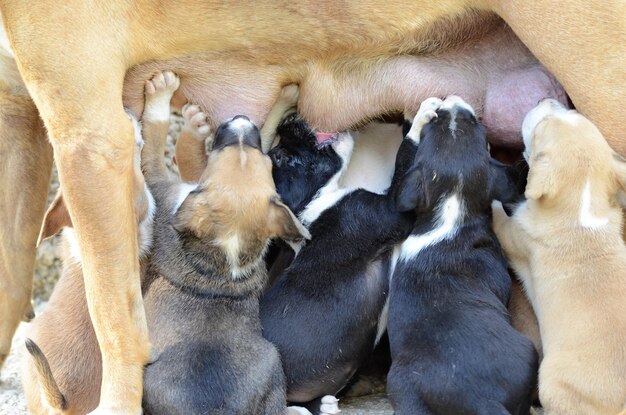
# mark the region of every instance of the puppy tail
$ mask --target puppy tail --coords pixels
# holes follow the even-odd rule
[[[25,342],[26,347],[32,358],[35,365],[38,380],[43,390],[43,394],[48,404],[54,409],[62,411],[67,409],[68,403],[66,399],[60,390],[54,378],[48,361],[43,353],[36,343],[30,339],[27,338]]]

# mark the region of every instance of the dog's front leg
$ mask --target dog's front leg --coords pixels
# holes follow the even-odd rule
[[[30,303],[37,236],[41,225],[45,209],[52,162],[52,148],[48,142],[37,109],[31,99],[26,96],[14,96],[0,93],[0,154],[2,158],[0,167],[0,369],[9,351],[13,335],[20,321],[32,319],[33,313]]]

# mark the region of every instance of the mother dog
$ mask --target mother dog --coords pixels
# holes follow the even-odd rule
[[[434,75],[430,63],[413,55],[425,52],[442,52],[433,58],[453,62],[463,58],[458,49],[444,47],[474,37],[488,43],[463,52],[476,65],[456,79],[445,70],[424,95],[461,94],[485,115],[507,121],[497,102],[503,87],[512,99],[523,99],[526,94],[516,90],[517,77],[548,88],[546,94],[564,100],[539,67],[532,74],[506,67],[512,60],[504,55],[515,52],[530,64],[532,60],[513,37],[496,46],[483,31],[499,25],[488,13],[498,14],[564,87],[577,108],[596,123],[616,150],[626,154],[617,113],[626,106],[625,77],[626,42],[623,23],[626,5],[620,1],[586,2],[579,0],[457,0],[389,2],[381,1],[286,1],[224,2],[191,0],[174,6],[156,0],[66,1],[39,0],[35,2],[0,0],[0,11],[19,73],[45,124],[53,146],[69,214],[76,229],[84,265],[85,285],[90,313],[103,355],[102,397],[96,413],[140,413],[142,368],[151,356],[139,284],[136,235],[132,204],[133,131],[122,105],[124,81],[130,67],[154,60],[142,70],[175,68],[181,76],[183,93],[204,105],[217,123],[237,113],[245,113],[261,125],[283,84],[300,83],[300,112],[317,128],[328,131],[342,130],[370,116],[393,110],[415,110],[421,98],[406,93],[401,81],[420,84]],[[44,188],[50,164],[50,150],[36,148],[37,143],[22,124],[3,126],[3,140],[32,140],[29,151],[3,150],[3,165],[36,172],[19,182],[6,172],[0,179],[3,199],[1,208],[22,201],[14,216],[3,217],[0,267],[3,296],[0,300],[0,354],[6,354],[19,315],[27,311],[32,260],[23,257],[33,253],[37,226],[22,226],[27,221],[43,217]],[[4,93],[21,92],[18,79],[13,83],[5,69]],[[504,70],[514,78],[498,77],[489,94],[490,71]],[[127,94],[126,103],[137,111],[142,104]],[[127,80],[127,90],[132,91],[132,73]],[[513,118],[509,126],[522,120]]]

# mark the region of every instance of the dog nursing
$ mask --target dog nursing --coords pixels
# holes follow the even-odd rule
[[[626,412],[626,247],[622,236],[624,196],[626,192],[626,161],[611,149],[597,128],[576,110],[568,110],[553,100],[544,100],[527,115],[523,123],[524,153],[530,168],[525,194],[528,200],[517,207],[512,217],[507,217],[499,206],[494,205],[493,220],[494,229],[514,269],[520,277],[538,319],[544,355],[539,372],[539,397],[547,415],[614,415]]]
[[[326,395],[334,395],[344,387],[376,345],[378,334],[383,332],[385,323],[381,316],[388,294],[388,255],[392,248],[407,237],[415,220],[414,206],[403,200],[415,200],[409,194],[415,188],[408,188],[406,193],[399,188],[400,180],[396,178],[387,192],[378,194],[362,189],[342,188],[338,185],[348,166],[354,145],[351,133],[341,133],[320,143],[314,131],[296,115],[290,115],[278,128],[279,144],[268,153],[274,162],[273,174],[278,192],[311,233],[311,240],[295,248],[297,256],[262,297],[260,309],[264,337],[275,344],[281,356],[287,382],[287,397],[290,402],[309,402]],[[395,176],[402,176],[406,155],[401,149],[397,157]],[[306,406],[313,411],[317,409],[315,402]]]
[[[283,414],[287,412],[283,371],[276,348],[261,336],[258,301],[267,277],[263,256],[270,239],[278,237],[296,242],[309,236],[308,232],[280,200],[272,180],[270,159],[260,151],[260,133],[246,117],[237,117],[217,128],[205,171],[196,187],[182,183],[168,172],[163,161],[164,145],[169,119],[169,101],[179,81],[171,72],[150,81],[142,130],[145,141],[141,161],[147,184],[146,194],[153,195],[156,207],[151,241],[152,247],[143,281],[144,301],[150,336],[155,352],[154,360],[145,368],[143,407],[147,414],[229,414]],[[44,313],[36,327],[48,360],[33,341],[28,346],[33,358],[27,365],[25,379],[35,380],[25,384],[31,410],[45,414],[47,408],[73,414],[86,413],[97,405],[99,378],[99,362],[99,352],[92,329],[73,336],[76,347],[66,351],[62,342],[50,345],[50,334],[40,331],[63,327]],[[74,268],[71,278],[65,278],[64,284],[74,284],[83,274]],[[88,319],[86,306],[71,310]],[[307,414],[306,409],[293,407],[289,413]],[[74,293],[76,297],[84,303],[84,294]],[[67,329],[84,329],[84,323]],[[39,393],[39,386],[44,386],[44,394]],[[51,318],[62,318],[63,312]],[[152,212],[145,217],[152,220]]]
[[[420,2],[355,2],[277,1],[254,3],[193,1],[169,5],[155,1],[113,1],[93,3],[67,0],[61,8],[56,1],[19,2],[3,0],[0,6],[6,36],[0,42],[19,69],[21,89],[29,91],[54,145],[57,164],[83,258],[86,297],[103,356],[102,400],[97,412],[133,414],[140,410],[142,369],[151,354],[141,294],[131,191],[132,128],[122,109],[134,93],[136,113],[143,104],[143,75],[133,87],[131,68],[152,71],[180,67],[185,70],[182,93],[211,113],[216,125],[238,113],[245,113],[261,126],[282,85],[297,83],[304,87],[300,102],[305,119],[326,131],[340,131],[386,111],[414,110],[425,95],[463,94],[489,120],[497,121],[491,130],[510,144],[518,143],[518,117],[543,96],[565,99],[564,87],[577,107],[595,120],[618,150],[624,152],[620,113],[624,105],[622,65],[625,54],[622,25],[623,2],[566,2],[485,0]],[[0,246],[3,251],[22,254],[2,257],[2,278],[18,299],[0,292],[0,365],[18,322],[28,310],[32,265],[31,248],[20,252],[14,239],[32,247],[37,233],[24,231],[25,219],[3,216]],[[16,182],[13,175],[3,175],[0,187],[9,202],[24,194],[33,222],[43,217],[47,171],[38,174]],[[50,162],[50,150],[28,145],[27,158],[13,145],[6,158],[25,171],[33,159]],[[515,114],[499,112],[505,102],[517,102]],[[16,135],[23,143],[32,131],[22,127]],[[345,111],[340,111],[337,103],[351,103]]]
[[[536,379],[537,357],[532,343],[511,327],[506,308],[511,284],[506,261],[491,227],[490,208],[493,198],[507,203],[517,198],[515,173],[511,169],[492,160],[489,155],[484,127],[478,123],[472,108],[458,97],[450,96],[444,102],[434,97],[423,102],[407,136],[417,148],[413,162],[401,186],[418,189],[416,202],[418,217],[411,234],[396,253],[397,261],[391,279],[388,329],[393,363],[388,376],[388,393],[396,414],[529,414],[530,396]]]

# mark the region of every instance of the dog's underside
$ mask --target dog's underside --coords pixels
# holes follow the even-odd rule
[[[50,135],[69,213],[74,224],[84,264],[85,288],[94,328],[103,353],[103,384],[99,412],[138,413],[141,403],[141,374],[150,352],[140,288],[135,223],[132,207],[133,130],[123,109],[123,101],[137,112],[141,106],[138,79],[155,68],[174,67],[182,77],[182,93],[204,106],[216,124],[237,113],[246,113],[260,125],[283,85],[300,83],[299,110],[314,127],[328,131],[342,130],[369,117],[394,110],[415,110],[419,101],[429,95],[460,94],[481,113],[495,143],[501,136],[511,146],[523,112],[545,95],[565,100],[561,89],[518,40],[488,14],[497,13],[564,87],[575,106],[598,125],[615,150],[626,153],[618,111],[626,105],[624,62],[626,55],[623,22],[626,7],[623,3],[540,0],[516,2],[493,0],[386,3],[380,2],[329,4],[314,2],[261,2],[224,5],[196,1],[170,8],[153,1],[92,3],[70,0],[62,5],[48,0],[27,3],[0,1],[0,10],[19,71],[3,56],[4,95],[24,93],[20,75]],[[2,139],[26,142],[28,152],[11,145],[4,157],[16,171],[29,171],[17,182],[13,173],[2,175],[2,209],[21,199],[26,212],[2,222],[1,298],[0,361],[6,355],[17,323],[28,311],[36,230],[23,232],[25,220],[42,221],[45,196],[42,185],[49,179],[50,153],[45,144],[31,138],[33,125],[12,122],[15,118],[3,109]],[[129,68],[151,61],[155,62],[133,70],[126,78]]]

